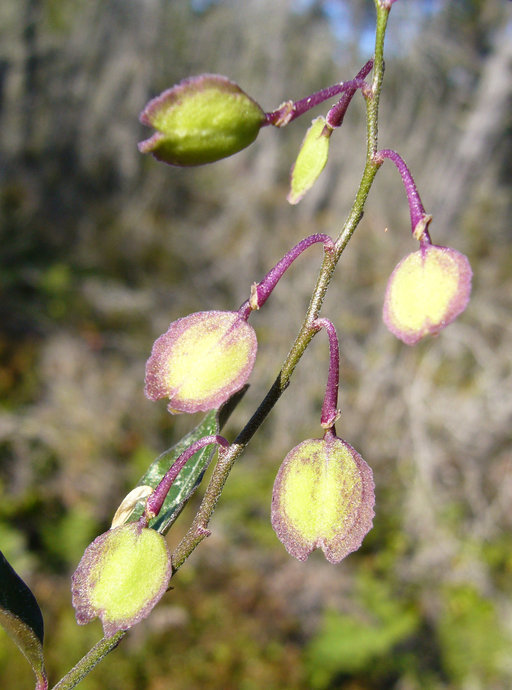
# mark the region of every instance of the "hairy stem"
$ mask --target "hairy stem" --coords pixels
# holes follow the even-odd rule
[[[320,242],[324,243],[324,251],[334,251],[334,243],[330,236],[319,233],[305,238],[292,248],[267,274],[260,282],[252,286],[250,299],[243,303],[238,311],[242,319],[247,319],[253,310],[259,309],[263,306],[275,287],[284,274],[296,259],[307,249],[314,244]]]
[[[126,631],[120,631],[113,636],[100,640],[52,689],[53,690],[70,690],[76,686],[83,678],[87,676],[98,663],[109,653],[118,646],[121,639],[126,635]]]
[[[323,328],[327,333],[329,341],[329,350],[330,356],[328,376],[321,416],[321,425],[324,429],[328,429],[332,428],[339,417],[339,410],[337,410],[339,382],[339,344],[335,328],[333,324],[329,319],[323,318],[319,318],[314,322],[314,326],[319,330]]]

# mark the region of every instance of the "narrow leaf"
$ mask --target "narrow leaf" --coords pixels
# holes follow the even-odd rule
[[[165,499],[162,509],[157,517],[150,521],[149,526],[164,534],[167,532],[180,513],[182,508],[199,485],[206,470],[216,450],[216,446],[212,444],[205,447],[192,456],[178,476]],[[233,396],[218,410],[212,410],[203,419],[201,423],[185,436],[174,446],[166,451],[155,460],[140,480],[138,486],[146,485],[155,488],[176,459],[193,443],[205,436],[218,434],[234,408],[246,392],[246,386]],[[138,520],[142,514],[146,499],[141,499],[127,520],[129,522]]]
[[[37,679],[36,690],[45,690],[48,686],[44,664],[43,649],[44,626],[41,611],[33,594],[29,588],[17,574],[0,551],[0,623],[30,663]]]

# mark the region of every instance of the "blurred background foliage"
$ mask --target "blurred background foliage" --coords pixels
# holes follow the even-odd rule
[[[341,335],[342,370],[340,435],[354,445],[374,469],[377,491],[376,524],[360,551],[336,567],[314,554],[305,565],[288,558],[268,523],[271,486],[282,457],[298,442],[320,433],[319,416],[328,362],[327,342],[320,335],[306,354],[289,389],[232,474],[211,526],[214,531],[175,578],[175,589],[82,684],[84,690],[306,689],[381,690],[499,690],[512,687],[512,553],[511,356],[512,258],[510,236],[512,161],[512,3],[502,0],[398,0],[391,13],[382,108],[381,146],[397,148],[411,166],[427,209],[433,213],[432,238],[468,254],[475,273],[473,298],[465,314],[437,338],[410,349],[394,340],[380,322],[385,281],[398,260],[412,249],[405,195],[391,163],[379,172],[361,225],[342,260],[324,308]],[[187,75],[217,71],[235,80],[267,109],[353,75],[370,54],[375,14],[370,0],[194,0],[7,0],[0,5],[0,257],[0,547],[33,589],[44,612],[49,673],[55,682],[100,636],[99,624],[78,628],[71,609],[69,579],[86,545],[107,527],[118,504],[153,459],[194,425],[195,419],[175,417],[143,397],[144,364],[154,340],[171,321],[196,309],[236,309],[255,282],[300,238],[315,231],[337,235],[354,195],[363,166],[365,126],[362,100],[356,96],[342,128],[333,138],[331,159],[316,187],[297,208],[285,203],[289,170],[309,122],[308,116],[282,131],[264,130],[250,150],[204,169],[175,170],[138,155],[136,142],[147,135],[136,119],[147,100]],[[263,311],[253,316],[260,347],[251,387],[225,432],[232,438],[271,383],[299,325],[320,262],[314,248],[293,267]],[[2,688],[32,687],[31,670],[0,631],[0,675]],[[196,495],[168,537],[172,546],[185,531],[199,499]]]

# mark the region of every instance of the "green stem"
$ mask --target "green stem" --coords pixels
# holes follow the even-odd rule
[[[121,631],[109,638],[104,638],[97,643],[51,690],[70,690],[76,686],[106,655],[116,648],[122,638],[126,635],[126,631]]]
[[[202,500],[200,507],[187,533],[172,554],[173,570],[177,571],[204,538],[209,534],[208,525],[231,469],[256,431],[261,425],[288,385],[294,370],[317,331],[313,323],[319,316],[327,290],[340,257],[363,215],[364,206],[377,171],[381,163],[374,159],[378,149],[378,109],[384,70],[383,47],[390,7],[383,6],[379,0],[375,0],[377,20],[372,89],[366,96],[367,109],[367,153],[365,166],[354,204],[335,244],[335,253],[325,252],[322,264],[304,321],[276,379],[263,401],[228,450],[219,457]],[[115,648],[126,633],[121,631],[111,638],[102,639],[51,690],[69,690],[77,685],[107,654]]]

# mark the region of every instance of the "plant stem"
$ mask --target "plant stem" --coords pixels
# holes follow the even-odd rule
[[[120,631],[113,636],[100,640],[52,689],[53,690],[70,690],[76,686],[106,655],[116,648],[122,638],[126,635],[126,631]]]
[[[386,6],[375,0],[377,20],[372,89],[370,95],[366,94],[367,114],[367,154],[366,163],[354,204],[335,244],[335,252],[325,252],[320,270],[302,326],[272,386],[258,408],[226,452],[220,455],[204,494],[200,507],[189,530],[172,555],[173,571],[178,570],[208,533],[207,527],[230,471],[252,437],[288,386],[292,374],[309,344],[317,331],[313,324],[320,314],[326,292],[339,259],[363,215],[363,209],[376,173],[380,165],[376,160],[378,129],[378,107],[384,71],[383,48],[388,16],[392,1],[388,0]],[[51,690],[71,690],[111,651],[115,648],[126,633],[122,631],[112,637],[101,639]]]

